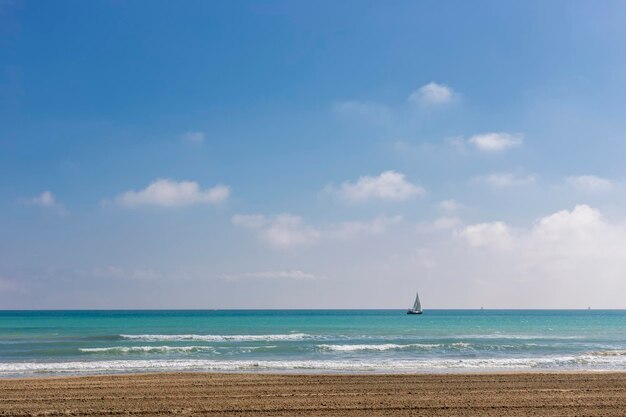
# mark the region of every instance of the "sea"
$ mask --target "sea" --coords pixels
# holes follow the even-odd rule
[[[616,310],[427,310],[421,315],[407,315],[404,310],[222,310],[0,311],[0,377],[9,377],[186,371],[290,373],[452,373],[503,371],[626,371],[626,311]]]

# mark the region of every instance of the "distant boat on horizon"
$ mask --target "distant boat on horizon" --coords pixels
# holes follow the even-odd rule
[[[408,310],[406,314],[422,314],[421,302],[420,301],[418,292],[416,292],[416,295],[413,307],[412,308]]]

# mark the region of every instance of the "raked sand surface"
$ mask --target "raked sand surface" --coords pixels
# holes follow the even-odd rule
[[[420,375],[301,375],[247,374],[172,373],[157,374],[94,376],[0,380],[0,416],[132,415],[153,416],[175,415],[236,416],[565,416],[626,416],[626,373],[561,373]]]

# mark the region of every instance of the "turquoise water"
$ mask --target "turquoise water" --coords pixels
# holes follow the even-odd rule
[[[404,311],[393,310],[158,311],[0,311],[0,377],[64,374],[171,371],[345,372],[455,372],[507,370],[626,370],[626,311],[502,310],[429,310],[420,316],[406,315]]]

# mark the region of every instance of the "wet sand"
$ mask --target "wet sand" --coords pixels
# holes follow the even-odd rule
[[[165,374],[122,375],[0,380],[0,416],[131,415],[154,416],[169,415],[208,416],[485,416],[626,416],[626,373],[558,373],[431,375],[303,375],[173,373]]]

